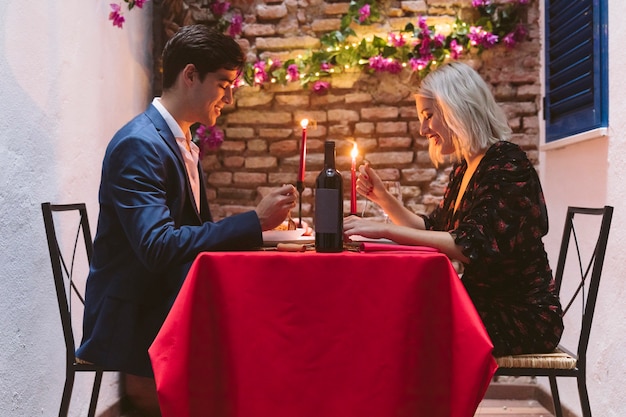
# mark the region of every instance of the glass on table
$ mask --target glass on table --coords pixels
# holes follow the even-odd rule
[[[363,203],[361,217],[368,217],[375,221],[380,221],[385,223],[389,222],[389,217],[384,211],[381,207],[376,204],[368,204],[372,202],[366,199]],[[393,196],[401,202],[403,201],[401,185],[399,181],[393,181],[387,180],[382,182],[386,190]]]
[[[383,181],[383,184],[386,190],[399,201],[402,202],[402,192],[401,185],[399,181]],[[381,209],[385,223],[389,223],[389,218],[388,214]]]

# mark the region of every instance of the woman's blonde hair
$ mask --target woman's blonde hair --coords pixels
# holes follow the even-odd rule
[[[475,70],[465,63],[459,62],[452,62],[443,65],[428,75],[423,79],[415,96],[420,96],[434,101],[435,108],[448,128],[456,150],[455,155],[458,161],[470,154],[486,150],[495,142],[509,139],[512,133],[505,115],[503,111],[496,102],[487,84]],[[429,149],[431,159],[436,166],[445,159],[432,145]]]

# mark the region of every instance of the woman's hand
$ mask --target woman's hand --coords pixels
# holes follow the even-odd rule
[[[344,237],[348,240],[350,236],[356,235],[371,239],[388,239],[402,245],[417,245],[433,247],[444,253],[452,259],[456,259],[464,263],[468,263],[469,259],[462,253],[462,248],[456,245],[454,238],[449,232],[441,231],[426,230],[399,225],[386,223],[360,218],[356,216],[350,216],[344,219]]]
[[[379,206],[394,224],[402,224],[402,218],[408,216],[414,216],[405,209],[401,201],[389,191],[375,170],[367,162],[359,167],[359,174],[356,187],[358,193],[364,196]]]
[[[380,201],[384,199],[385,195],[388,194],[381,179],[374,169],[367,162],[359,167],[359,173],[356,184],[356,188],[357,192],[375,203],[380,204]]]
[[[381,222],[365,219],[355,216],[350,216],[346,218],[345,217],[343,222],[344,236],[347,238],[354,235],[358,235],[364,237],[374,239],[385,238],[388,234],[389,225]]]

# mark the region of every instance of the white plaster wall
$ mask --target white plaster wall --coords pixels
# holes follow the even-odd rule
[[[623,47],[623,41],[626,37],[626,26],[618,19],[626,13],[626,3],[622,0],[609,0],[609,128],[608,137],[591,140],[543,153],[541,164],[542,179],[550,214],[551,230],[546,240],[547,248],[554,267],[556,262],[566,207],[570,205],[595,206],[611,205],[615,208],[588,354],[588,374],[587,379],[593,416],[622,417],[626,415],[626,391],[623,386],[626,373],[626,321],[624,317],[626,294],[626,282],[623,271],[626,264],[625,242],[626,238],[626,120],[626,81],[625,76],[626,54]],[[561,378],[562,399],[569,408],[580,413],[578,397],[574,381]],[[546,388],[547,381],[541,381]]]
[[[57,203],[87,202],[93,232],[98,214],[97,195],[101,162],[105,146],[115,130],[145,107],[151,97],[151,2],[143,9],[127,13],[125,29],[114,28],[107,19],[110,0],[1,0],[0,8],[0,318],[0,416],[52,416],[57,414],[64,380],[64,348],[40,206],[45,200]],[[86,416],[91,377],[77,378],[70,416]],[[116,374],[112,374],[103,381],[99,410],[104,410],[119,398]]]
[[[151,39],[148,1],[146,10],[129,12],[124,30],[112,27],[107,19],[110,0],[1,0],[0,8],[0,318],[0,416],[51,416],[56,414],[64,378],[64,351],[40,209],[40,202],[87,202],[94,232],[97,215],[97,192],[101,159],[107,142],[118,127],[144,108],[150,98]],[[540,169],[550,213],[551,230],[546,240],[552,263],[556,262],[565,209],[569,205],[601,206],[607,204],[616,206],[590,347],[588,384],[594,415],[605,417],[626,416],[626,395],[623,386],[626,373],[624,302],[626,298],[626,280],[622,278],[626,255],[622,249],[626,244],[626,142],[626,54],[621,43],[626,37],[626,26],[611,18],[626,15],[626,1],[610,0],[609,20],[610,66],[610,126],[608,138],[598,139],[543,153]],[[86,415],[90,379],[78,377],[70,415]],[[103,410],[117,400],[117,378],[109,377],[104,381],[99,410]],[[570,408],[579,409],[574,383],[563,384],[563,400]]]

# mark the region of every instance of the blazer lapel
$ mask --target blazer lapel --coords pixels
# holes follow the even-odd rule
[[[204,174],[200,163],[198,164],[199,178],[201,179],[200,196],[200,216],[203,222],[206,221],[213,222],[212,214],[211,213],[207,195],[206,190],[204,186]]]
[[[151,120],[158,132],[165,142],[171,149],[177,157],[178,160],[182,167],[185,166],[183,157],[175,137],[174,136],[169,127],[161,115],[155,107],[151,103],[145,113],[147,117]]]
[[[151,104],[145,112],[146,115],[152,122],[165,143],[169,146],[176,156],[181,169],[184,174],[184,178],[187,190],[187,197],[191,206],[194,210],[199,221],[202,223],[203,221],[201,214],[198,210],[196,203],[194,199],[190,181],[186,170],[186,166],[182,154],[175,137],[171,131],[171,130],[157,109]],[[206,201],[206,193],[204,192],[203,177],[200,164],[198,164],[200,183],[200,199]],[[208,203],[205,203],[205,205],[210,218],[210,211],[208,211]],[[201,210],[203,210],[202,200],[200,203]]]

